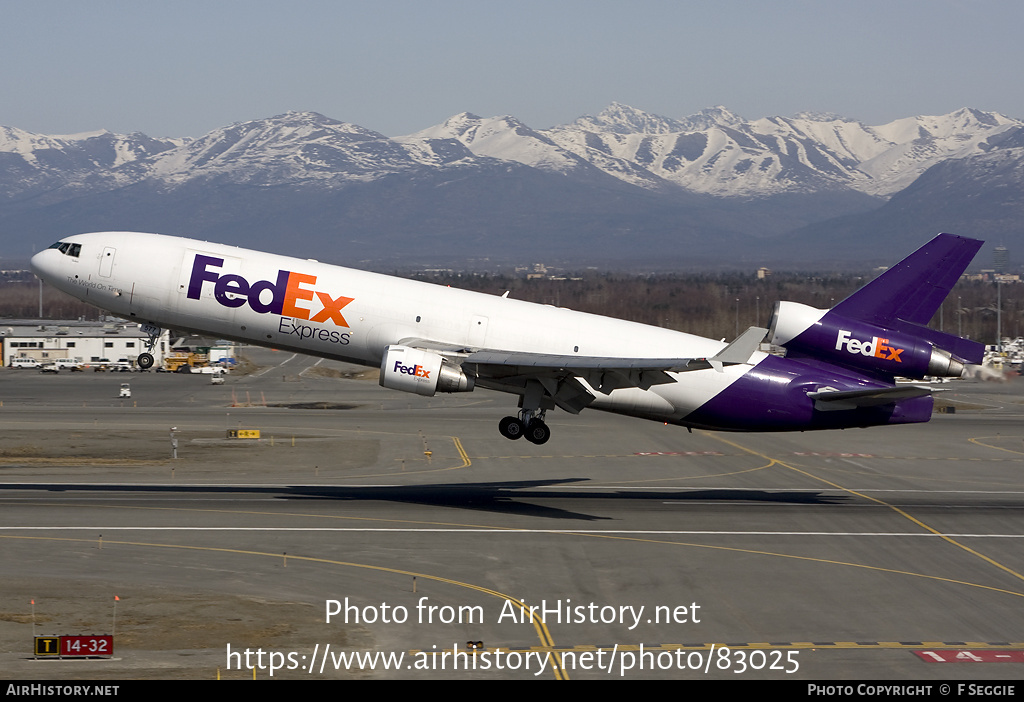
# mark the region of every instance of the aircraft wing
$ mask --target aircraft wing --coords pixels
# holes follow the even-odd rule
[[[712,358],[629,358],[549,354],[489,349],[477,349],[420,339],[403,339],[400,344],[435,351],[458,360],[464,370],[475,370],[478,378],[513,385],[525,385],[527,381],[537,381],[558,406],[576,414],[593,400],[595,396],[576,379],[583,378],[589,386],[606,395],[619,388],[635,387],[646,390],[654,385],[675,382],[668,372],[679,373],[713,368],[722,373],[725,365],[747,364],[767,333],[765,328],[751,327]]]
[[[767,329],[752,327],[712,358],[627,358],[542,354],[487,350],[472,351],[464,361],[483,365],[512,366],[539,369],[577,370],[586,372],[600,370],[682,372],[711,368],[721,371],[723,365],[746,364],[767,333]]]
[[[749,363],[751,357],[769,330],[752,326],[712,358],[629,358],[572,355],[563,355],[489,349],[479,349],[423,339],[409,338],[401,340],[400,344],[417,348],[436,351],[460,358],[462,363],[507,368],[521,368],[525,371],[538,373],[549,372],[578,371],[585,373],[597,370],[639,372],[683,372],[712,368],[721,372],[723,366]]]

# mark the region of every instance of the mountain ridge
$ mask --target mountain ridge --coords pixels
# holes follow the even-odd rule
[[[909,117],[874,126],[826,112],[745,120],[719,105],[679,120],[613,102],[602,112],[547,129],[535,129],[510,115],[485,118],[465,111],[410,135],[393,137],[316,113],[295,111],[220,127],[197,139],[153,139],[143,134],[118,135],[105,131],[68,135],[42,135],[0,126],[0,223],[8,232],[29,229],[42,235],[87,229],[172,229],[178,233],[216,236],[230,230],[233,244],[256,240],[281,243],[262,227],[285,224],[311,242],[319,237],[357,244],[360,257],[388,260],[420,232],[442,259],[486,254],[488,241],[505,256],[515,256],[517,238],[523,256],[569,255],[657,261],[710,258],[726,249],[735,260],[769,260],[771,253],[753,241],[778,238],[795,258],[826,257],[831,237],[852,236],[851,228],[866,226],[893,234],[886,216],[905,224],[915,211],[927,222],[929,209],[969,225],[973,205],[941,182],[931,171],[956,173],[957,182],[983,181],[986,170],[998,173],[1002,190],[985,207],[1014,211],[1013,175],[1024,163],[1024,121],[967,107],[944,115]],[[857,256],[855,242],[845,241],[844,247]],[[1011,219],[992,217],[1006,229]],[[963,199],[962,214],[951,217]],[[245,231],[231,224],[246,221]]]

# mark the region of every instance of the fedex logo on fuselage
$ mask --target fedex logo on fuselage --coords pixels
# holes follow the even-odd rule
[[[254,312],[268,313],[316,322],[330,322],[341,327],[349,326],[340,310],[355,299],[343,296],[334,297],[327,293],[315,290],[317,276],[282,270],[278,270],[277,281],[262,280],[251,283],[241,275],[233,274],[222,275],[215,269],[223,267],[224,259],[212,256],[196,254],[187,291],[187,298],[200,300],[203,284],[208,281],[214,285],[214,298],[221,305],[231,308],[239,308],[247,303]],[[314,295],[321,308],[312,316],[313,309],[303,306],[306,301],[314,301]]]
[[[394,367],[393,372],[396,373],[412,375],[421,378],[429,378],[430,371],[420,365],[410,366],[403,365],[401,361],[396,361]]]
[[[902,363],[900,355],[905,349],[898,348],[888,345],[889,339],[875,336],[869,341],[865,342],[852,338],[852,331],[840,330],[837,336],[835,351],[844,349],[850,354],[859,354],[884,360],[892,360]]]

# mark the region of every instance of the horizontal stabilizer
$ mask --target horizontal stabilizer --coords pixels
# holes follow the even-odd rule
[[[849,391],[825,390],[806,393],[814,402],[815,409],[821,411],[849,410],[864,407],[872,407],[891,403],[901,400],[929,396],[932,392],[930,387],[910,385]]]
[[[899,331],[914,335],[927,341],[937,347],[948,351],[965,362],[977,365],[982,364],[984,353],[984,344],[972,340],[919,325],[912,324],[897,320],[893,326]]]

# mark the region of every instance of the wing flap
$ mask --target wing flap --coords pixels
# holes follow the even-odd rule
[[[681,371],[686,369],[686,364],[689,359],[648,359],[542,354],[506,351],[479,350],[468,353],[464,362],[482,365],[515,366],[525,368],[576,371],[585,372],[595,370]]]

